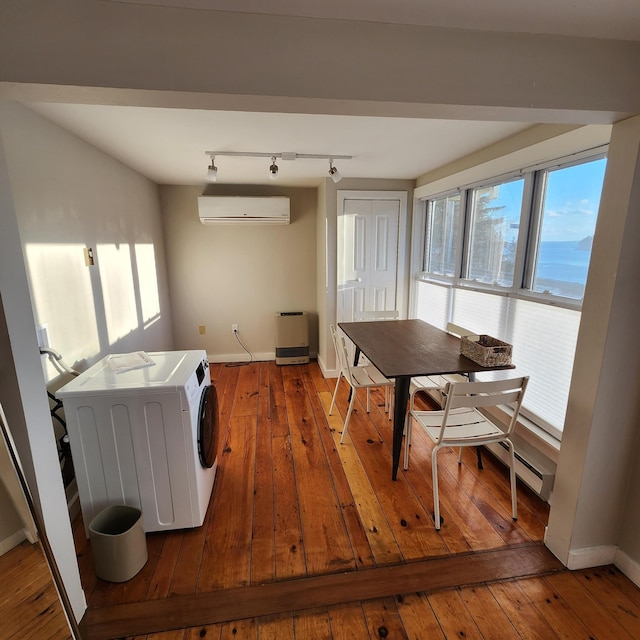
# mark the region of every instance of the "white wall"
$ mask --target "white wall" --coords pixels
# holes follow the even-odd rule
[[[197,198],[204,190],[199,187],[160,186],[168,261],[170,265],[170,280],[173,320],[176,348],[185,349],[204,348],[212,361],[243,361],[250,358],[232,334],[231,324],[238,324],[240,338],[255,360],[275,359],[275,312],[307,311],[309,322],[310,352],[316,355],[318,330],[316,288],[316,189],[243,186],[212,186],[205,191],[210,195],[284,195],[290,197],[291,219],[290,225],[203,225],[198,218]],[[207,332],[201,336],[198,328],[203,324]]]
[[[63,486],[45,388],[45,379],[36,340],[35,322],[47,322],[51,345],[63,354],[65,361],[81,370],[106,353],[141,349],[149,351],[173,348],[163,241],[157,189],[153,183],[23,107],[12,103],[0,103],[0,130],[4,163],[0,167],[0,193],[2,197],[2,214],[0,289],[8,329],[10,356],[2,359],[0,394],[36,503],[40,506],[50,540],[77,616],[83,614],[85,603],[80,584]],[[97,264],[91,268],[84,265],[84,246],[93,247]]]
[[[66,513],[67,507],[48,407],[43,373],[36,342],[35,328],[27,278],[3,143],[3,130],[0,126],[0,208],[2,227],[0,235],[0,296],[4,310],[9,348],[3,348],[3,359],[0,368],[0,397],[33,498],[44,522],[49,540],[76,616],[81,616],[87,606],[80,580],[69,519],[59,515]]]
[[[6,104],[1,120],[14,198],[29,280],[36,324],[47,323],[50,345],[60,353],[69,365],[81,371],[105,354],[140,350],[172,349],[173,341],[169,314],[167,278],[157,188],[155,184],[33,112],[16,104]],[[95,266],[85,265],[84,247],[93,248]],[[48,368],[48,377],[55,376],[55,369]]]
[[[546,541],[554,553],[572,568],[613,562],[619,547],[624,556],[623,562],[636,581],[640,580],[640,546],[633,525],[640,516],[640,487],[636,473],[640,411],[640,339],[636,328],[640,304],[637,293],[640,276],[640,254],[637,249],[640,231],[640,116],[615,125],[612,132],[608,160],[583,307],[556,482]]]
[[[88,0],[2,0],[3,19],[0,23],[0,59],[12,61],[1,70],[1,81],[146,90],[145,100],[184,101],[197,108],[265,108],[287,112],[312,108],[330,112],[447,117],[463,117],[466,106],[469,118],[569,122],[612,122],[612,114],[640,112],[640,86],[636,80],[640,42],[473,31],[338,20],[324,20],[163,7]],[[92,99],[97,94],[83,90],[84,99]],[[539,113],[534,119],[526,116],[533,107]],[[162,97],[160,91],[178,92]],[[242,97],[243,107],[234,97]]]

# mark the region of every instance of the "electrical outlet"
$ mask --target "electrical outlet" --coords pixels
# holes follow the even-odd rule
[[[238,333],[238,324],[232,324],[232,333]]]
[[[206,325],[199,325],[199,334],[201,335],[205,335],[206,333]]]
[[[94,261],[93,249],[88,247],[84,247],[84,252],[85,262],[86,266],[92,266],[95,264]]]
[[[50,347],[49,343],[48,332],[48,327],[47,323],[42,323],[36,326],[36,332],[38,344],[39,347],[46,347],[44,348]]]

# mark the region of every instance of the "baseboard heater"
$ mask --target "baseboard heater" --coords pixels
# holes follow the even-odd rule
[[[550,499],[555,477],[555,468],[553,468],[553,463],[535,459],[535,454],[531,452],[527,456],[526,447],[516,443],[516,450],[515,454],[516,464],[516,475],[522,481],[546,502]],[[495,444],[485,445],[485,448],[506,465],[508,465],[509,455],[506,443],[497,443]]]
[[[308,320],[306,312],[297,311],[293,312],[280,312],[276,314],[276,364],[281,365],[303,364],[309,362],[309,341]]]

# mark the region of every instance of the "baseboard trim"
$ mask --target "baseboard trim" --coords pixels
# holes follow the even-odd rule
[[[27,540],[32,536],[27,536],[27,529],[20,529],[14,533],[4,539],[0,540],[0,556],[6,553],[25,540]]]
[[[275,352],[254,353],[250,355],[246,353],[220,354],[207,354],[207,358],[210,363],[225,363],[229,362],[234,363],[247,362],[270,361],[275,360]]]
[[[614,563],[616,567],[626,575],[636,586],[640,587],[640,563],[634,560],[618,548],[616,554]]]
[[[276,357],[275,350],[274,352],[252,353],[251,356],[251,361],[249,354],[245,353],[224,354],[214,354],[208,353],[207,358],[210,363],[233,363],[252,362],[275,361]],[[310,352],[309,356],[311,360],[316,359],[317,355],[315,352]]]
[[[567,565],[570,570],[578,570],[610,564],[615,564],[616,555],[618,548],[614,545],[602,545],[604,546],[593,547],[574,550],[570,550]]]

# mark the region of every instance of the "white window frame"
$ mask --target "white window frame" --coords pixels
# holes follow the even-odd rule
[[[606,156],[607,145],[550,161],[526,168],[431,195],[418,201],[418,209],[424,220],[420,242],[420,271],[418,278],[426,282],[447,283],[453,286],[518,298],[580,311],[583,301],[548,293],[535,292],[526,287],[531,287],[539,241],[539,234],[537,228],[542,218],[541,201],[544,185],[540,184],[540,176],[545,172],[598,160]],[[473,281],[466,278],[470,219],[469,209],[472,191],[502,184],[519,178],[525,178],[519,234],[513,283],[511,287],[506,287]],[[461,251],[457,258],[457,272],[454,277],[444,276],[423,271],[425,260],[428,207],[430,201],[450,196],[457,193],[462,193],[462,227],[459,231],[463,236],[457,240]]]
[[[599,160],[606,156],[607,144],[599,147],[516,171],[426,196],[417,201],[414,222],[414,233],[420,234],[413,246],[419,268],[414,274],[415,280],[454,289],[467,290],[563,308],[580,312],[583,301],[554,294],[531,291],[532,282],[540,239],[540,226],[543,212],[541,205],[548,171]],[[525,178],[513,283],[511,287],[503,287],[492,284],[472,282],[465,278],[470,218],[470,203],[472,190],[501,184],[517,178]],[[425,261],[428,202],[457,193],[461,194],[463,207],[459,232],[462,236],[458,243],[457,269],[455,278],[424,272]],[[541,430],[556,441],[561,439],[562,430],[523,406],[523,418],[533,430]],[[511,335],[515,318],[507,314],[504,328],[507,334]],[[445,311],[452,322],[451,301]]]

